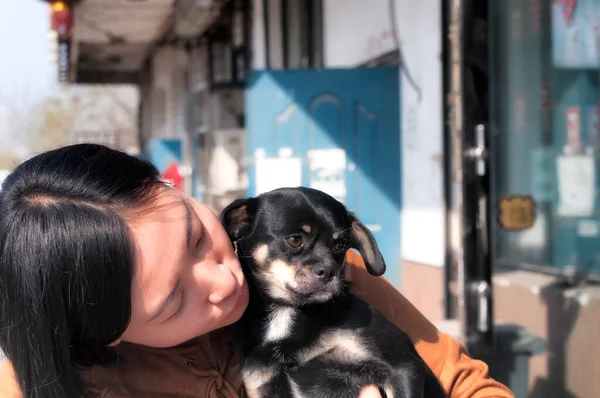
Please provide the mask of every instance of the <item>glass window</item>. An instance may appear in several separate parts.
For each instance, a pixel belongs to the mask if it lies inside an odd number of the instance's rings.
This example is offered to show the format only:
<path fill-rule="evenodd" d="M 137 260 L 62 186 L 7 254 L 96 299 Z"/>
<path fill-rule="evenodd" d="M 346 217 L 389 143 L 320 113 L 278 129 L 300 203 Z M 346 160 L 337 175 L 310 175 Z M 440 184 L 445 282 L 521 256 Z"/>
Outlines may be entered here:
<path fill-rule="evenodd" d="M 322 67 L 322 0 L 285 0 L 282 4 L 283 9 L 282 18 L 284 22 L 284 55 L 286 68 L 294 69 Z"/>
<path fill-rule="evenodd" d="M 600 0 L 561 1 L 541 0 L 490 1 L 491 47 L 491 141 L 494 196 L 496 200 L 495 246 L 497 263 L 527 263 L 563 269 L 568 268 L 600 275 L 600 167 Z M 528 217 L 534 215 L 532 226 L 527 224 Z M 510 223 L 505 217 L 514 217 Z"/>

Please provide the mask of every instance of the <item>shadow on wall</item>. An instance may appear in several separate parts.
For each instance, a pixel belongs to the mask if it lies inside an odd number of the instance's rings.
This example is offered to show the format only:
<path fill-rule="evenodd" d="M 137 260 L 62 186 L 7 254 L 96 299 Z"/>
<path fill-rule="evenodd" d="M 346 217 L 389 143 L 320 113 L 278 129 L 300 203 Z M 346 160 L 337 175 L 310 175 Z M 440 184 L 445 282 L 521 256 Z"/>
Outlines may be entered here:
<path fill-rule="evenodd" d="M 547 344 L 549 351 L 547 357 L 547 377 L 536 379 L 529 395 L 530 398 L 544 398 L 548 397 L 565 398 L 587 398 L 575 396 L 567 387 L 566 375 L 567 371 L 567 345 L 572 337 L 573 330 L 580 314 L 581 306 L 577 300 L 572 298 L 565 298 L 564 292 L 570 286 L 563 282 L 559 282 L 545 287 L 540 291 L 540 296 L 547 309 Z M 583 368 L 585 363 L 580 363 Z"/>
<path fill-rule="evenodd" d="M 597 376 L 600 371 L 600 346 L 594 344 L 600 337 L 600 286 L 582 283 L 583 279 L 570 279 L 506 267 L 502 267 L 495 270 L 494 280 L 495 300 L 494 312 L 498 320 L 520 326 L 526 330 L 527 338 L 513 351 L 526 357 L 525 366 L 521 368 L 507 366 L 494 376 L 499 379 L 513 377 L 522 388 L 516 398 L 597 398 L 600 385 L 600 381 Z M 539 349 L 538 342 L 546 347 Z"/>

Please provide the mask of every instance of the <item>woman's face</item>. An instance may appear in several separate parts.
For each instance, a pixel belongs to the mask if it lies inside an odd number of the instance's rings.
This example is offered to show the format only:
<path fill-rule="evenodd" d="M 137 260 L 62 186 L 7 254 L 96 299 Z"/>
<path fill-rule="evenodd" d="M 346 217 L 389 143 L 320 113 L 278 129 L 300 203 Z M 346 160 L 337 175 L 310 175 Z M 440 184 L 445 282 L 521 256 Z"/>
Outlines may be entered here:
<path fill-rule="evenodd" d="M 130 324 L 122 336 L 122 341 L 156 347 L 169 347 L 181 344 L 193 338 L 233 323 L 240 318 L 248 304 L 248 290 L 239 262 L 227 234 L 215 214 L 206 206 L 169 188 L 157 196 L 157 209 L 146 214 L 129 223 L 136 245 L 136 261 L 132 286 L 132 312 Z"/>

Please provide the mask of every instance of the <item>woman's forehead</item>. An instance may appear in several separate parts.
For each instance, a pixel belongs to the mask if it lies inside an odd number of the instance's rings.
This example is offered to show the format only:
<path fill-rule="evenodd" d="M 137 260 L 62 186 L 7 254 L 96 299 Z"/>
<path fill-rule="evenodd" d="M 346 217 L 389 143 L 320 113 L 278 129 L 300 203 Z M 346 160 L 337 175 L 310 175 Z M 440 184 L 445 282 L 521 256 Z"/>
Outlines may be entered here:
<path fill-rule="evenodd" d="M 146 223 L 165 222 L 175 222 L 185 220 L 185 207 L 189 199 L 184 195 L 172 189 L 163 189 L 156 195 L 154 199 L 132 218 L 130 219 L 130 223 L 135 227 Z"/>
<path fill-rule="evenodd" d="M 160 194 L 157 198 L 153 209 L 131 223 L 136 252 L 136 257 L 134 274 L 138 282 L 133 285 L 138 285 L 145 290 L 152 288 L 154 280 L 162 280 L 169 277 L 172 269 L 178 265 L 181 255 L 185 250 L 186 240 L 189 233 L 189 221 L 188 207 L 183 196 L 177 193 Z"/>

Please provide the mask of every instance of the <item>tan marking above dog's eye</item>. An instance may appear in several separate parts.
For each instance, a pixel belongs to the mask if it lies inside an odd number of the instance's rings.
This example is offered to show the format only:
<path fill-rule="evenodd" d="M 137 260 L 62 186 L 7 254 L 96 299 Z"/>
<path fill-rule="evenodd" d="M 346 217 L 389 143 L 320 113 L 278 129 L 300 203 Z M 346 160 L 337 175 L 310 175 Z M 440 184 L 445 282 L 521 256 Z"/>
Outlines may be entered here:
<path fill-rule="evenodd" d="M 338 233 L 340 232 L 334 232 L 332 236 L 334 240 L 337 240 L 338 239 L 340 234 Z"/>
<path fill-rule="evenodd" d="M 303 238 L 299 235 L 294 235 L 287 238 L 286 239 L 287 244 L 294 248 L 298 248 L 302 246 L 303 244 Z"/>
<path fill-rule="evenodd" d="M 310 225 L 304 225 L 302 228 L 304 232 L 309 233 L 310 233 L 312 229 L 311 229 Z"/>

